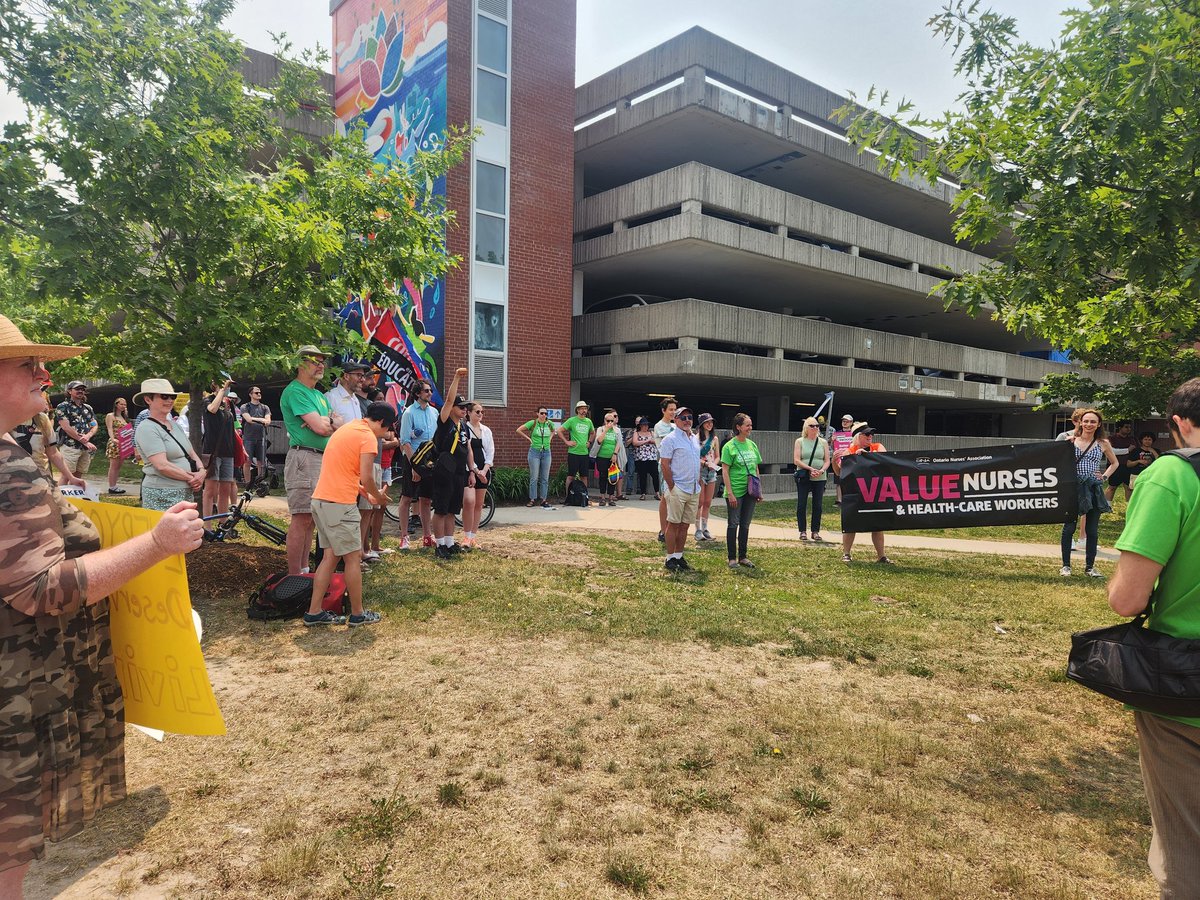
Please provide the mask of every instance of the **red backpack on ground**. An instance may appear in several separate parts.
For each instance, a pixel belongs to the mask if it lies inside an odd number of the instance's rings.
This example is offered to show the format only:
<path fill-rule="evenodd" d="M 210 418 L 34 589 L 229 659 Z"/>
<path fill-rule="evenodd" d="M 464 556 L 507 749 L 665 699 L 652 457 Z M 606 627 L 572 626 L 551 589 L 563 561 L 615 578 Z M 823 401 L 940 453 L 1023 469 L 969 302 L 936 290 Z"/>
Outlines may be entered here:
<path fill-rule="evenodd" d="M 314 574 L 310 573 L 294 575 L 279 573 L 271 576 L 250 595 L 247 611 L 248 618 L 259 620 L 269 620 L 299 617 L 307 612 L 312 595 Z M 343 573 L 334 573 L 331 577 L 330 584 L 322 603 L 322 608 L 336 615 L 349 615 L 349 597 Z"/>

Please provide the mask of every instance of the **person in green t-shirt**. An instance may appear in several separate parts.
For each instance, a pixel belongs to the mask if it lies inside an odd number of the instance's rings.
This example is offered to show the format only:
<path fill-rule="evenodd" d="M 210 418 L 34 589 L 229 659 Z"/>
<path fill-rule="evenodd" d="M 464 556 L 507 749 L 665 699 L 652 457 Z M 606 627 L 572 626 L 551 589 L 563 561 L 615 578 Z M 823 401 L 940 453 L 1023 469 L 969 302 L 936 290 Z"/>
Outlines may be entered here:
<path fill-rule="evenodd" d="M 748 490 L 749 477 L 758 474 L 758 468 L 762 460 L 758 447 L 749 437 L 754 424 L 748 414 L 737 413 L 733 420 L 733 438 L 724 445 L 721 451 L 721 461 L 727 507 L 727 522 L 726 537 L 728 564 L 731 569 L 740 566 L 755 568 L 747 556 L 748 534 L 757 500 Z"/>
<path fill-rule="evenodd" d="M 530 473 L 528 508 L 539 504 L 544 508 L 550 508 L 548 497 L 548 486 L 551 462 L 551 443 L 555 429 L 548 419 L 546 407 L 539 407 L 536 418 L 525 423 L 516 429 L 516 433 L 529 442 L 530 446 L 527 457 Z"/>
<path fill-rule="evenodd" d="M 296 377 L 283 391 L 279 407 L 289 438 L 290 447 L 285 462 L 285 482 L 289 512 L 292 518 L 288 529 L 287 550 L 289 574 L 308 572 L 308 561 L 315 527 L 311 506 L 312 494 L 320 475 L 322 456 L 329 437 L 334 431 L 328 400 L 316 387 L 325 370 L 325 354 L 315 346 L 306 345 L 297 352 L 300 359 Z"/>
<path fill-rule="evenodd" d="M 615 411 L 610 410 L 605 413 L 604 424 L 595 432 L 596 460 L 600 489 L 599 505 L 616 506 L 616 482 L 610 479 L 609 470 L 620 443 L 621 435 Z"/>
<path fill-rule="evenodd" d="M 1200 469 L 1194 468 L 1195 456 L 1188 460 L 1165 454 L 1140 474 L 1126 513 L 1126 527 L 1115 545 L 1121 554 L 1107 594 L 1111 607 L 1122 616 L 1136 616 L 1153 603 L 1147 624 L 1153 629 L 1179 638 L 1200 639 Z M 1165 717 L 1135 710 L 1142 773 L 1154 831 L 1148 860 L 1163 897 L 1200 897 L 1200 794 L 1195 787 L 1200 776 L 1200 718 Z M 1200 377 L 1180 385 L 1167 403 L 1167 421 L 1176 444 L 1200 455 Z"/>
<path fill-rule="evenodd" d="M 566 481 L 564 501 L 569 494 L 571 484 L 576 477 L 582 478 L 585 487 L 591 466 L 590 445 L 596 429 L 588 416 L 589 407 L 585 401 L 581 400 L 575 405 L 575 415 L 569 418 L 558 428 L 557 433 L 568 447 L 568 472 Z"/>

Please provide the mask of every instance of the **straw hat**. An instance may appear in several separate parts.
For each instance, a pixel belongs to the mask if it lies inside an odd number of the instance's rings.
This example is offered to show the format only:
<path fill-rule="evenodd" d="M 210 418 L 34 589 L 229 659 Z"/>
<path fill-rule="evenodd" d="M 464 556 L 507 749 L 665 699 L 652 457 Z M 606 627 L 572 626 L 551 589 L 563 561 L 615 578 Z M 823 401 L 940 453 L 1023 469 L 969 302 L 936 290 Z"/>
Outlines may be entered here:
<path fill-rule="evenodd" d="M 27 340 L 16 325 L 7 317 L 0 315 L 0 359 L 12 359 L 30 356 L 38 357 L 46 361 L 62 360 L 78 356 L 86 352 L 90 348 L 59 345 L 37 344 Z"/>
<path fill-rule="evenodd" d="M 160 378 L 150 378 L 142 381 L 140 391 L 134 394 L 132 401 L 135 405 L 144 405 L 142 401 L 143 397 L 148 394 L 176 394 L 178 393 L 172 386 L 169 380 Z"/>

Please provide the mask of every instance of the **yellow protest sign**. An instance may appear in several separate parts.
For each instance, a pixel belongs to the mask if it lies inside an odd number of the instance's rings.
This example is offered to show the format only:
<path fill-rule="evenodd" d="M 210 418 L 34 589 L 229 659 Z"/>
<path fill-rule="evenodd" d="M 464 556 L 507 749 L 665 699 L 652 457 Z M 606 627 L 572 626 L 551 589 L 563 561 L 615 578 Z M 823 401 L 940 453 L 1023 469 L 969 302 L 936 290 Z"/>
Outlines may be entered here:
<path fill-rule="evenodd" d="M 184 557 L 177 554 L 135 577 L 109 596 L 112 643 L 117 674 L 124 694 L 126 719 L 130 723 L 179 734 L 218 735 L 227 732 L 212 689 L 193 621 Z M 111 547 L 153 528 L 163 513 L 120 505 L 69 498 L 98 526 L 103 547 Z"/>
<path fill-rule="evenodd" d="M 173 410 L 177 413 L 181 413 L 183 409 L 190 401 L 190 393 L 178 393 L 173 406 Z"/>

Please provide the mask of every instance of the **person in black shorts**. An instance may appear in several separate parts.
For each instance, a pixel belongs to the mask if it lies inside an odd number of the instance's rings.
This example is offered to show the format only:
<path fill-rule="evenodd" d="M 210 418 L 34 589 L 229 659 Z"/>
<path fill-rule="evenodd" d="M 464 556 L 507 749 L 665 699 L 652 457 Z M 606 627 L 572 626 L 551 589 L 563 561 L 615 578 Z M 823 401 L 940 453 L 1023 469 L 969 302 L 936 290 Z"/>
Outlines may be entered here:
<path fill-rule="evenodd" d="M 467 373 L 467 368 L 459 367 L 446 393 L 447 398 L 439 414 L 439 421 L 433 440 L 438 455 L 433 471 L 433 525 L 435 544 L 435 559 L 447 560 L 462 550 L 454 541 L 455 524 L 454 516 L 461 511 L 464 488 L 474 486 L 474 475 L 468 470 L 469 436 L 465 422 L 468 400 L 456 394 L 460 381 Z"/>

